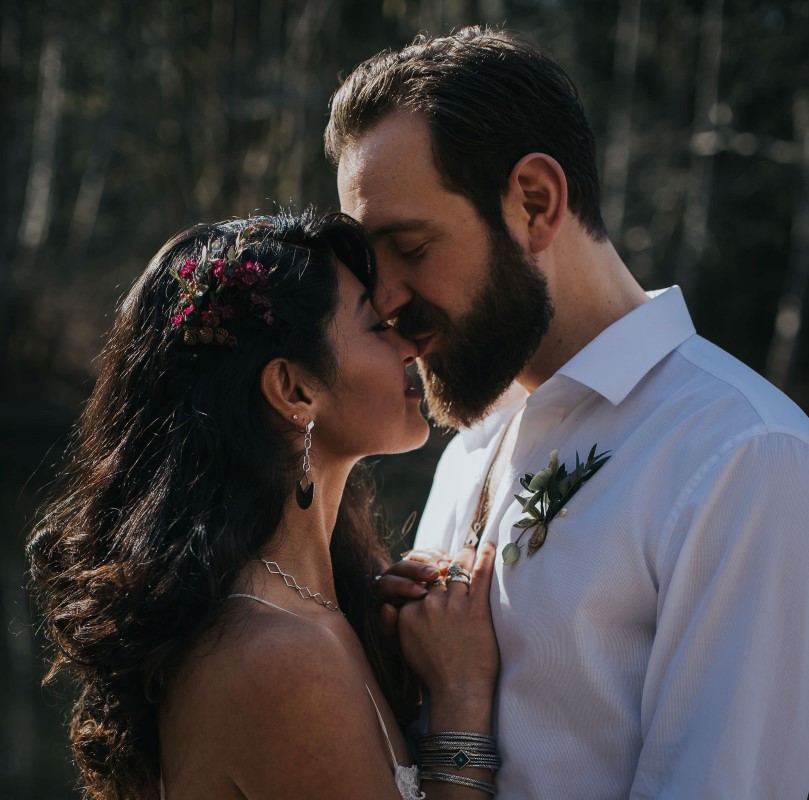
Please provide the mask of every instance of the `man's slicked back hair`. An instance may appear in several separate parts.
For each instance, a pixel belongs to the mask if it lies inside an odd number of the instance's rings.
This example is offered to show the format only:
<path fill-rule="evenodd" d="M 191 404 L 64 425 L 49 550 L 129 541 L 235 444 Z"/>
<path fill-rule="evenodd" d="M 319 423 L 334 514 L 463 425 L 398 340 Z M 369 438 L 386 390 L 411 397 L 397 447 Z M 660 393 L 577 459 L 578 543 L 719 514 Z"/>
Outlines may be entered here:
<path fill-rule="evenodd" d="M 599 191 L 594 138 L 574 84 L 561 67 L 529 40 L 512 31 L 472 26 L 442 38 L 417 37 L 413 44 L 397 52 L 383 51 L 357 66 L 334 94 L 325 139 L 326 155 L 337 166 L 344 149 L 361 138 L 390 113 L 402 108 L 423 114 L 430 128 L 434 161 L 445 187 L 466 196 L 486 222 L 495 230 L 504 230 L 501 204 L 513 166 L 526 154 L 540 151 L 554 158 L 561 165 L 568 183 L 568 206 L 595 241 L 608 236 L 600 212 Z"/>

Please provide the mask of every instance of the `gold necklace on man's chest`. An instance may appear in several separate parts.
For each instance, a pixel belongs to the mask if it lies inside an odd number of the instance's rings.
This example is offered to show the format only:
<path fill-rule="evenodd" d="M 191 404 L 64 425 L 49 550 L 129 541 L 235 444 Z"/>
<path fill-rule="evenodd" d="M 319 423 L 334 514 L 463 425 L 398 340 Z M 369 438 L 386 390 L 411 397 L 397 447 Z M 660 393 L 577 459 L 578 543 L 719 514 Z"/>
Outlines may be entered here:
<path fill-rule="evenodd" d="M 509 459 L 513 451 L 518 427 L 514 424 L 517 414 L 507 424 L 487 471 L 474 514 L 473 519 L 464 542 L 464 546 L 470 546 L 477 548 L 489 517 L 491 506 Z"/>

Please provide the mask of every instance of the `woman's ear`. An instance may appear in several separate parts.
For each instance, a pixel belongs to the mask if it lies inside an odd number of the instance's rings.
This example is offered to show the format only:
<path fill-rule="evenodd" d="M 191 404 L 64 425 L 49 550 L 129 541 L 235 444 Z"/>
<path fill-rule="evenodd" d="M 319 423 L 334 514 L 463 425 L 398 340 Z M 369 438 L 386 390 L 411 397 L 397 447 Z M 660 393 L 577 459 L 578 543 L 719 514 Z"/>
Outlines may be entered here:
<path fill-rule="evenodd" d="M 276 358 L 266 364 L 262 370 L 260 378 L 261 391 L 269 407 L 283 419 L 291 422 L 295 414 L 298 419 L 312 420 L 315 416 L 315 384 L 310 374 L 297 364 L 282 358 Z"/>
<path fill-rule="evenodd" d="M 556 160 L 544 153 L 530 153 L 519 160 L 510 173 L 507 193 L 504 199 L 504 213 L 506 220 L 513 232 L 516 223 L 516 235 L 535 253 L 545 250 L 553 241 L 567 212 L 567 181 L 563 170 Z"/>

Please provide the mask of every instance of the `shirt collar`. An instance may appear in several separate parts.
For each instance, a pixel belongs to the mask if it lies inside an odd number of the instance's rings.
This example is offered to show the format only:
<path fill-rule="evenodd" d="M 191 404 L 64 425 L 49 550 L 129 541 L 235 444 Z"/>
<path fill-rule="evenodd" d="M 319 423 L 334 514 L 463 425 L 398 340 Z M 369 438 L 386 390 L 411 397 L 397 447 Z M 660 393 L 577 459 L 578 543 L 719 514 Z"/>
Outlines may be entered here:
<path fill-rule="evenodd" d="M 557 372 L 565 376 L 593 390 L 615 405 L 620 404 L 642 379 L 664 358 L 696 332 L 679 286 L 649 293 L 650 300 L 637 307 L 607 328 L 580 351 Z"/>
<path fill-rule="evenodd" d="M 614 405 L 618 405 L 660 361 L 696 332 L 680 288 L 675 286 L 670 288 L 647 293 L 650 299 L 615 322 L 589 343 L 562 367 L 557 373 L 603 396 Z M 473 451 L 488 442 L 505 422 L 527 403 L 544 402 L 549 387 L 556 382 L 552 378 L 530 395 L 516 380 L 486 416 L 469 428 L 462 428 L 459 432 L 467 452 Z"/>

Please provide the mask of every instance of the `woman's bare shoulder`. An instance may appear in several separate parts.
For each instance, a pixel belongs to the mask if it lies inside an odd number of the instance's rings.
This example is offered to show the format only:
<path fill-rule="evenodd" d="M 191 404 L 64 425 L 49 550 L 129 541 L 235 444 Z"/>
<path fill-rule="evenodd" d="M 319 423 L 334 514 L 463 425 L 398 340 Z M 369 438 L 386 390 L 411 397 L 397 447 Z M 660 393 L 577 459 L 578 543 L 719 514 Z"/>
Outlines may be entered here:
<path fill-rule="evenodd" d="M 205 700 L 193 711 L 203 716 L 199 730 L 207 729 L 217 740 L 214 757 L 226 764 L 229 777 L 247 797 L 264 795 L 271 786 L 274 797 L 324 796 L 337 797 L 396 797 L 388 754 L 381 744 L 375 714 L 360 670 L 338 634 L 328 627 L 302 617 L 260 611 L 246 616 L 220 637 L 218 645 L 188 668 L 190 681 L 184 686 Z M 335 790 L 334 782 L 338 775 L 347 794 Z M 395 792 L 390 795 L 385 787 L 389 784 Z"/>

